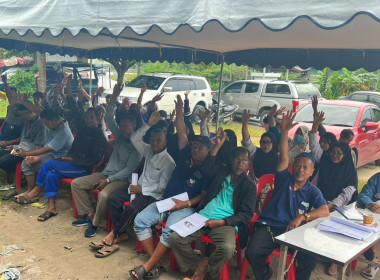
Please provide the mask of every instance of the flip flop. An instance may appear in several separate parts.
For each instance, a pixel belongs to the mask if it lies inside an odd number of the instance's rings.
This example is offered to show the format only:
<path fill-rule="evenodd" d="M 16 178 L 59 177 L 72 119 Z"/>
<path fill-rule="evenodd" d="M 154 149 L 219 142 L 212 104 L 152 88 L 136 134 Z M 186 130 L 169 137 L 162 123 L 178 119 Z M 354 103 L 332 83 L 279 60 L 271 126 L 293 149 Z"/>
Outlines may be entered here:
<path fill-rule="evenodd" d="M 155 265 L 149 272 L 148 271 L 144 277 L 144 279 L 155 279 L 159 277 L 161 273 L 165 272 L 166 270 L 166 268 L 162 266 Z"/>
<path fill-rule="evenodd" d="M 94 249 L 98 250 L 104 247 L 106 245 L 101 241 L 97 242 L 91 241 L 93 242 L 90 242 L 89 246 Z"/>
<path fill-rule="evenodd" d="M 56 216 L 57 214 L 58 216 L 58 213 L 54 213 L 49 211 L 45 211 L 44 213 L 37 217 L 42 218 L 42 220 L 38 219 L 37 220 L 41 222 L 42 222 L 46 221 L 52 217 Z"/>
<path fill-rule="evenodd" d="M 16 203 L 24 205 L 25 204 L 31 204 L 39 201 L 39 199 L 32 200 L 30 197 L 26 196 L 22 196 L 18 198 L 20 199 L 18 201 L 16 197 L 15 200 Z"/>
<path fill-rule="evenodd" d="M 117 244 L 113 244 L 112 246 L 105 245 L 95 253 L 95 257 L 100 258 L 104 258 L 110 255 L 119 250 L 119 246 Z"/>
<path fill-rule="evenodd" d="M 8 200 L 12 198 L 16 195 L 18 195 L 18 192 L 15 190 L 13 190 L 13 191 L 5 195 L 2 200 Z"/>
<path fill-rule="evenodd" d="M 144 279 L 145 275 L 146 275 L 146 271 L 144 267 L 144 266 L 140 265 L 142 266 L 136 267 L 133 269 L 129 271 L 129 273 L 132 279 L 136 280 L 140 280 Z M 137 278 L 135 275 L 134 276 L 132 272 L 134 272 L 137 274 Z"/>

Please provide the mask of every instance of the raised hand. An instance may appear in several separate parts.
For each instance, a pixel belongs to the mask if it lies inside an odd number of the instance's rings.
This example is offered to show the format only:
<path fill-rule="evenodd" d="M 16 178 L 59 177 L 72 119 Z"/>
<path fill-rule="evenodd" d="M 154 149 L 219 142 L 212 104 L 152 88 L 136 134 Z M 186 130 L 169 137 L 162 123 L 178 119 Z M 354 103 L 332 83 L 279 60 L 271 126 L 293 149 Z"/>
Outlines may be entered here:
<path fill-rule="evenodd" d="M 314 114 L 318 112 L 318 97 L 315 95 L 311 98 L 312 106 Z"/>
<path fill-rule="evenodd" d="M 153 104 L 154 103 L 161 100 L 164 94 L 163 91 L 162 93 L 158 93 L 152 100 Z"/>
<path fill-rule="evenodd" d="M 288 111 L 287 114 L 283 114 L 283 118 L 282 122 L 280 126 L 280 130 L 283 134 L 284 133 L 288 131 L 298 124 L 299 123 L 293 123 L 296 115 L 297 114 L 292 112 L 294 111 Z"/>
<path fill-rule="evenodd" d="M 173 122 L 174 120 L 175 115 L 176 111 L 175 109 L 169 114 L 170 118 L 170 121 Z"/>
<path fill-rule="evenodd" d="M 227 134 L 226 133 L 222 127 L 219 127 L 217 132 L 216 135 L 216 145 L 221 146 L 222 146 L 227 138 Z"/>
<path fill-rule="evenodd" d="M 198 115 L 201 120 L 204 121 L 208 119 L 211 115 L 212 111 L 209 109 L 204 109 L 206 110 L 202 110 L 198 111 Z"/>
<path fill-rule="evenodd" d="M 96 96 L 101 96 L 105 89 L 103 88 L 105 87 L 98 87 L 97 89 Z"/>
<path fill-rule="evenodd" d="M 175 102 L 175 106 L 176 114 L 178 115 L 180 112 L 183 113 L 183 101 L 180 95 L 177 95 L 177 100 L 173 102 Z"/>
<path fill-rule="evenodd" d="M 68 79 L 68 76 L 64 76 L 64 78 L 63 78 L 61 83 L 63 86 L 63 88 L 66 84 Z"/>
<path fill-rule="evenodd" d="M 141 88 L 141 94 L 142 94 L 147 90 L 147 86 L 145 85 L 144 84 Z"/>
<path fill-rule="evenodd" d="M 68 77 L 66 85 L 68 95 L 71 96 L 72 96 L 72 75 L 71 73 Z"/>
<path fill-rule="evenodd" d="M 315 123 L 317 127 L 321 124 L 322 124 L 325 119 L 324 116 L 325 113 L 322 111 L 318 112 L 317 112 L 314 117 L 314 123 Z"/>
<path fill-rule="evenodd" d="M 188 96 L 189 95 L 191 91 L 189 90 L 188 90 L 183 94 L 186 96 Z"/>
<path fill-rule="evenodd" d="M 118 96 L 119 96 L 123 89 L 124 85 L 123 83 L 119 82 L 114 86 L 112 96 L 112 101 L 115 102 L 116 102 Z"/>
<path fill-rule="evenodd" d="M 40 77 L 41 77 L 41 76 L 40 72 L 38 72 L 34 75 L 34 79 L 36 79 Z"/>
<path fill-rule="evenodd" d="M 244 125 L 248 125 L 249 122 L 251 117 L 250 110 L 244 109 L 242 115 L 242 124 Z"/>
<path fill-rule="evenodd" d="M 158 122 L 161 118 L 160 113 L 156 111 L 157 112 L 153 112 L 150 117 L 148 121 L 148 126 L 152 127 L 153 126 L 158 123 Z"/>

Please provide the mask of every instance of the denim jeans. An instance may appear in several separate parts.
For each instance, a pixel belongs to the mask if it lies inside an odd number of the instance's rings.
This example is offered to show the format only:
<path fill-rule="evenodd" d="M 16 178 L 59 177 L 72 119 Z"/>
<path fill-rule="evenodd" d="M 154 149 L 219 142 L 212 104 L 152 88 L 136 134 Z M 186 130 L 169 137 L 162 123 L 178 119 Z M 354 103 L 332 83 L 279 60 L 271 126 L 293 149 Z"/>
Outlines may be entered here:
<path fill-rule="evenodd" d="M 169 227 L 174 224 L 183 219 L 189 216 L 195 212 L 195 209 L 191 207 L 186 208 L 176 211 L 170 212 L 168 211 L 161 213 L 159 213 L 155 202 L 148 206 L 142 211 L 137 215 L 134 221 L 134 230 L 139 240 L 139 241 L 143 241 L 153 236 L 151 227 L 157 225 L 159 221 L 162 213 L 163 214 L 163 221 L 166 221 L 166 227 L 162 231 L 160 241 L 165 247 L 170 248 L 169 242 L 169 238 L 172 231 Z"/>

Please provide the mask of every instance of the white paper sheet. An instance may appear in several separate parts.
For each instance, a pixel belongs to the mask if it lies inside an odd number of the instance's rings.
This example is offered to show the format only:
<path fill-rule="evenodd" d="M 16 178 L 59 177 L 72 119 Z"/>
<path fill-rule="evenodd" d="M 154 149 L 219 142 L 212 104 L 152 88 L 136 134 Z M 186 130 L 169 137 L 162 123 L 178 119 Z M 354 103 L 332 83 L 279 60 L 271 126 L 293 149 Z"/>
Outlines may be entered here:
<path fill-rule="evenodd" d="M 195 232 L 203 227 L 208 219 L 204 217 L 197 213 L 194 213 L 186 218 L 170 226 L 170 229 L 178 233 L 181 237 L 185 237 Z"/>
<path fill-rule="evenodd" d="M 335 207 L 336 210 L 346 218 L 350 220 L 364 221 L 363 220 L 363 216 L 357 209 L 350 207 Z"/>
<path fill-rule="evenodd" d="M 132 173 L 132 185 L 138 185 L 138 173 Z M 130 197 L 130 202 L 131 202 L 135 199 L 136 195 L 137 194 L 131 194 Z M 129 192 L 130 194 L 130 189 Z"/>
<path fill-rule="evenodd" d="M 178 195 L 156 202 L 157 207 L 160 214 L 161 213 L 167 211 L 171 209 L 175 206 L 175 202 L 171 199 L 174 198 L 175 198 L 182 201 L 188 201 L 189 199 L 187 192 L 185 192 Z"/>

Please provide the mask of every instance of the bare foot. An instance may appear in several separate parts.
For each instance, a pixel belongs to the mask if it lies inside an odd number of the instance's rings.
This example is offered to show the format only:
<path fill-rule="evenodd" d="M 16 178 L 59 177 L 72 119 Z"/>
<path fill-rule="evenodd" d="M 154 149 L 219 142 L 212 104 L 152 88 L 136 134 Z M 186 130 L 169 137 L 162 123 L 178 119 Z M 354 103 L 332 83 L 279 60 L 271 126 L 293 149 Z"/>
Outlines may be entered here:
<path fill-rule="evenodd" d="M 24 195 L 20 195 L 16 197 L 17 201 L 19 202 L 20 197 L 25 196 L 29 197 L 31 200 L 35 200 L 39 199 L 39 191 L 36 186 L 35 188 L 33 188 L 30 192 L 26 192 Z"/>
<path fill-rule="evenodd" d="M 15 197 L 18 201 L 18 198 L 22 196 L 25 196 L 30 192 L 28 191 L 25 192 L 14 196 L 14 199 Z"/>
<path fill-rule="evenodd" d="M 115 238 L 115 239 L 113 244 L 115 244 L 121 241 L 127 240 L 129 236 L 125 233 L 123 234 L 122 234 Z"/>
<path fill-rule="evenodd" d="M 208 268 L 208 258 L 205 257 L 199 262 L 198 267 L 191 279 L 192 280 L 203 280 L 207 272 Z"/>
<path fill-rule="evenodd" d="M 113 232 L 113 231 L 112 229 L 110 233 L 109 231 L 109 234 L 103 239 L 103 243 L 104 243 L 109 246 L 113 245 L 115 240 L 115 236 Z"/>

